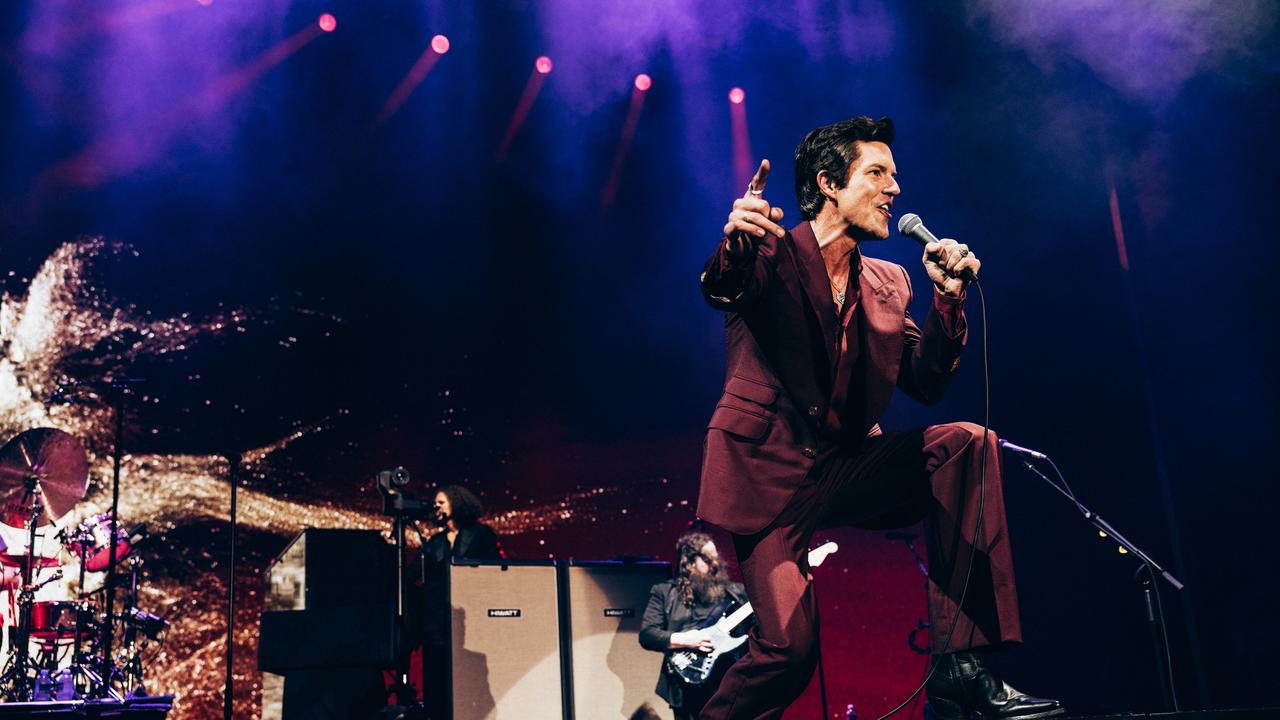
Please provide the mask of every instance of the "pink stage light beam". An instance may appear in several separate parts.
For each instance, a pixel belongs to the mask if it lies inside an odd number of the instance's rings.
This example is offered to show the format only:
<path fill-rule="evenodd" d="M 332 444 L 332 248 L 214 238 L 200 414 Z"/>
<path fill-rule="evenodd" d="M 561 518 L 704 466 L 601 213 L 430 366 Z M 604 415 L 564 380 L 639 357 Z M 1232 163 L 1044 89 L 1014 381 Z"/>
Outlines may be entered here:
<path fill-rule="evenodd" d="M 517 133 L 524 123 L 534 103 L 547 76 L 552 71 L 552 60 L 546 55 L 537 58 L 534 65 L 534 69 L 527 81 L 520 100 L 509 122 L 503 137 L 495 154 L 496 162 L 501 163 L 505 158 Z"/>
<path fill-rule="evenodd" d="M 236 70 L 218 79 L 196 97 L 196 104 L 207 110 L 222 105 L 231 97 L 242 91 L 282 62 L 325 33 L 332 32 L 336 27 L 336 19 L 327 13 L 319 17 L 316 23 L 303 28 Z"/>
<path fill-rule="evenodd" d="M 607 209 L 612 206 L 615 199 L 629 147 L 634 137 L 647 92 L 652 87 L 652 80 L 648 74 L 640 74 L 635 79 L 628 114 L 613 158 L 609 175 L 601 194 L 601 207 Z"/>
<path fill-rule="evenodd" d="M 209 116 L 233 97 L 311 42 L 325 33 L 318 22 L 314 21 L 240 67 L 216 79 L 202 90 L 174 107 L 142 130 L 100 138 L 79 153 L 56 163 L 43 172 L 36 184 L 37 194 L 50 187 L 65 186 L 93 187 L 115 178 L 122 177 L 152 162 L 161 155 L 170 141 L 201 118 Z"/>
<path fill-rule="evenodd" d="M 52 35 L 39 44 L 64 47 L 98 35 L 105 35 L 136 25 L 157 20 L 179 12 L 210 7 L 213 0 L 146 0 L 146 1 L 96 13 L 78 13 L 76 24 L 43 30 L 39 32 Z M 22 43 L 27 44 L 35 42 L 25 37 Z"/>
<path fill-rule="evenodd" d="M 433 37 L 429 45 L 402 79 L 385 102 L 376 121 L 375 126 L 381 126 L 393 115 L 423 81 L 438 61 L 450 49 L 450 41 L 446 36 L 439 34 Z"/>
<path fill-rule="evenodd" d="M 1129 262 L 1117 192 L 1115 186 L 1111 185 L 1109 189 L 1109 205 L 1118 258 L 1119 263 L 1124 271 L 1129 272 Z"/>
<path fill-rule="evenodd" d="M 747 121 L 744 89 L 735 86 L 730 91 L 728 96 L 730 104 L 734 183 L 734 192 L 740 195 L 753 176 L 754 158 L 751 149 Z"/>

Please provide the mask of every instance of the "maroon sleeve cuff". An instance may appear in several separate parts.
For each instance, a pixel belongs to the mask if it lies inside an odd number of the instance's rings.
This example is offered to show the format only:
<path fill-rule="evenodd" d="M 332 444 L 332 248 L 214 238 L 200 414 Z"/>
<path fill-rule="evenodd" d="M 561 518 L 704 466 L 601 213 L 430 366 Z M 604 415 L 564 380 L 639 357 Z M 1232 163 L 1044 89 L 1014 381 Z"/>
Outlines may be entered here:
<path fill-rule="evenodd" d="M 941 321 L 944 330 L 948 336 L 954 338 L 959 336 L 965 332 L 967 325 L 963 310 L 963 295 L 959 298 L 951 298 L 935 289 L 933 306 Z"/>
<path fill-rule="evenodd" d="M 733 249 L 734 243 L 727 237 L 722 237 L 721 243 L 723 260 L 722 264 L 727 268 L 739 267 L 753 264 L 758 250 L 758 243 L 752 242 L 747 244 L 746 249 L 740 253 L 735 253 Z"/>

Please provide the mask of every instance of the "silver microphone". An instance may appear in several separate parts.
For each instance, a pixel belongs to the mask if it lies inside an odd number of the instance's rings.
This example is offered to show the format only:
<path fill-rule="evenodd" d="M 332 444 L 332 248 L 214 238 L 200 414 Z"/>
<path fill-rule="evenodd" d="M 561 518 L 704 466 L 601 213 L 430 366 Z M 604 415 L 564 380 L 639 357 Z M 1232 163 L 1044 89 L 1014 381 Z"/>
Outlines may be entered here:
<path fill-rule="evenodd" d="M 1032 449 L 1020 446 L 999 438 L 998 443 L 1000 447 L 1016 454 L 1023 455 L 1038 460 L 1043 460 L 1047 459 L 1047 455 Z"/>
<path fill-rule="evenodd" d="M 898 223 L 898 229 L 901 234 L 915 240 L 923 246 L 931 242 L 939 242 L 938 238 L 924 226 L 920 217 L 914 213 L 907 213 L 902 216 Z M 960 273 L 959 277 L 969 282 L 976 282 L 976 277 L 971 270 L 967 268 Z"/>

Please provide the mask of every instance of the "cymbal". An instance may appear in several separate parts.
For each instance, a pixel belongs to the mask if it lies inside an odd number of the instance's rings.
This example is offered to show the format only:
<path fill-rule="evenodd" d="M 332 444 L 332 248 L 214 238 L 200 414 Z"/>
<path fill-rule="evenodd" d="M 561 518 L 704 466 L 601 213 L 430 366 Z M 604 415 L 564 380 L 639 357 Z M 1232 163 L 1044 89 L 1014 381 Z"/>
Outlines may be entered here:
<path fill-rule="evenodd" d="M 71 434 L 52 428 L 36 428 L 21 433 L 0 448 L 0 522 L 15 528 L 25 527 L 31 511 L 31 498 L 26 479 L 34 475 L 38 477 L 44 510 L 37 520 L 37 526 L 46 526 L 69 511 L 84 497 L 88 480 L 88 460 L 82 444 Z"/>
<path fill-rule="evenodd" d="M 21 568 L 27 561 L 27 555 L 5 554 L 0 554 L 0 571 L 7 571 L 13 568 Z M 64 558 L 60 556 L 46 557 L 38 556 L 34 558 L 35 567 L 42 568 L 57 567 L 66 564 Z"/>

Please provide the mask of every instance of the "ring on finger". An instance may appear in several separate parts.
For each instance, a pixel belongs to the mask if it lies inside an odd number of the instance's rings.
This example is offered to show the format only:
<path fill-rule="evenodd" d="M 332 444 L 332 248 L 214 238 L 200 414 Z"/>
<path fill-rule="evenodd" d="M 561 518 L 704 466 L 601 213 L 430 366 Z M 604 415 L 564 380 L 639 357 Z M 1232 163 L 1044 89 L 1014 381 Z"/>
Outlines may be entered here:
<path fill-rule="evenodd" d="M 753 184 L 749 184 L 748 189 L 749 194 L 758 197 L 763 194 L 763 189 L 756 189 Z"/>
<path fill-rule="evenodd" d="M 966 248 L 962 248 L 959 253 L 959 257 L 962 259 L 966 257 L 970 254 L 968 249 Z"/>

